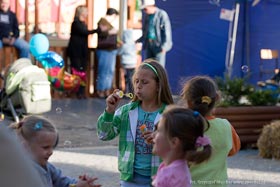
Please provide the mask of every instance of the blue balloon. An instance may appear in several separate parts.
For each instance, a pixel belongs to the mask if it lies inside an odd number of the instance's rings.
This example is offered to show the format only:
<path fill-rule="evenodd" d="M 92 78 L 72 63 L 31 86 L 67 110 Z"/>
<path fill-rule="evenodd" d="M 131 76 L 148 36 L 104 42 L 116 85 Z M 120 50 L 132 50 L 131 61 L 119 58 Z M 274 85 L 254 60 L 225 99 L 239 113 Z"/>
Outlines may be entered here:
<path fill-rule="evenodd" d="M 45 69 L 53 68 L 54 67 L 58 67 L 62 68 L 64 65 L 64 61 L 62 57 L 56 53 L 52 51 L 49 51 L 45 53 L 35 57 L 37 61 L 39 61 Z"/>
<path fill-rule="evenodd" d="M 35 34 L 31 39 L 29 43 L 30 49 L 31 54 L 35 56 L 36 57 L 47 52 L 49 48 L 49 41 L 47 37 L 43 34 Z"/>

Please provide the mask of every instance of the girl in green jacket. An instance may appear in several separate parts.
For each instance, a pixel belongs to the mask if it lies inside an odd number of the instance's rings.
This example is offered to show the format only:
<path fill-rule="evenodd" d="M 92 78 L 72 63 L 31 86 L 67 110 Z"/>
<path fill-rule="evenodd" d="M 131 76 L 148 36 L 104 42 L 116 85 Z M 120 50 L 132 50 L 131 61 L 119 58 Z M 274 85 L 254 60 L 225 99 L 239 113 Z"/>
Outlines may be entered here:
<path fill-rule="evenodd" d="M 99 139 L 105 141 L 113 139 L 119 135 L 119 143 L 118 166 L 120 173 L 121 183 L 121 187 L 151 187 L 151 178 L 155 173 L 160 163 L 160 158 L 152 154 L 153 145 L 148 142 L 152 140 L 152 134 L 155 124 L 159 121 L 161 114 L 167 105 L 173 103 L 171 92 L 166 71 L 157 61 L 149 59 L 142 63 L 136 70 L 133 76 L 134 97 L 133 97 L 132 102 L 117 108 L 121 98 L 118 93 L 119 90 L 115 90 L 106 100 L 106 108 L 103 114 L 99 117 L 97 127 Z"/>

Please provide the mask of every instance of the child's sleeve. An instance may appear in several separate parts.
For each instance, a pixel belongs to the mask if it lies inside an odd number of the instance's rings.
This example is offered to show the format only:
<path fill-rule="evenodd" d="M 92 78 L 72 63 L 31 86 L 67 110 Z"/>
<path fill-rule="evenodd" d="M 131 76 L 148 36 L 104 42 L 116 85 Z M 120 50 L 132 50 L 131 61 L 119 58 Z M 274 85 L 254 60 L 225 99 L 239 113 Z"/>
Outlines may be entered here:
<path fill-rule="evenodd" d="M 232 156 L 236 154 L 240 149 L 241 148 L 241 144 L 240 139 L 233 126 L 231 124 L 232 139 L 232 148 L 229 153 L 228 156 Z"/>
<path fill-rule="evenodd" d="M 54 187 L 69 187 L 70 184 L 76 184 L 77 182 L 77 180 L 73 178 L 66 176 L 62 175 L 62 174 L 61 170 L 57 168 L 53 165 L 49 163 L 48 164 L 48 170 L 50 173 L 52 182 Z"/>
<path fill-rule="evenodd" d="M 114 114 L 107 113 L 106 111 L 103 112 L 98 119 L 97 124 L 97 134 L 100 140 L 106 141 L 114 139 L 119 133 L 119 124 L 118 126 L 120 120 L 118 115 L 117 115 L 120 110 L 119 108 Z"/>

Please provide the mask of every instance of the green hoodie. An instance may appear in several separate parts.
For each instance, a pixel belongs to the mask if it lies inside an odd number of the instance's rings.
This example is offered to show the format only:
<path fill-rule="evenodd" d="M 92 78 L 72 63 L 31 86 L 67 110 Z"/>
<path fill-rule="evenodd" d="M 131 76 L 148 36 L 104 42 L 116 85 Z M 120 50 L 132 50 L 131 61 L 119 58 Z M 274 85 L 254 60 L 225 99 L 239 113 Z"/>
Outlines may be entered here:
<path fill-rule="evenodd" d="M 100 140 L 106 141 L 114 139 L 115 137 L 119 135 L 119 145 L 118 164 L 118 168 L 121 174 L 121 180 L 130 181 L 133 177 L 134 167 L 135 145 L 134 143 L 138 116 L 139 101 L 135 101 L 137 102 L 132 102 L 122 106 L 113 114 L 107 113 L 106 111 L 99 117 L 97 125 L 97 133 Z M 152 167 L 151 173 L 152 177 L 157 171 L 157 169 L 161 161 L 158 156 L 153 155 L 152 158 L 151 169 Z M 166 105 L 164 105 L 157 115 L 156 120 L 155 118 L 154 125 L 158 122 L 164 109 Z"/>

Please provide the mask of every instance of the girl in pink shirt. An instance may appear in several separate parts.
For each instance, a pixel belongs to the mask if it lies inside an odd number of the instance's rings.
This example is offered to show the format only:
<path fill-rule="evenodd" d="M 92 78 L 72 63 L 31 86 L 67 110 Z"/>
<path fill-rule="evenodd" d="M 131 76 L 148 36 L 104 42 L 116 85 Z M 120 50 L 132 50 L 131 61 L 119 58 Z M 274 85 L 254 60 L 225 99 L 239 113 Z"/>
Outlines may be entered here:
<path fill-rule="evenodd" d="M 206 123 L 205 119 L 196 111 L 189 109 L 173 105 L 168 107 L 164 112 L 155 132 L 153 135 L 153 140 L 154 144 L 153 149 L 153 153 L 161 157 L 163 161 L 160 165 L 156 174 L 153 178 L 152 186 L 157 187 L 191 187 L 191 176 L 189 171 L 188 164 L 193 163 L 200 163 L 206 160 L 210 157 L 211 153 L 210 139 L 203 135 L 205 123 Z"/>

